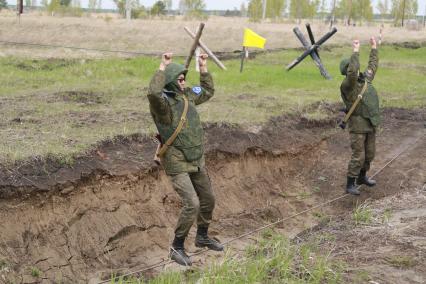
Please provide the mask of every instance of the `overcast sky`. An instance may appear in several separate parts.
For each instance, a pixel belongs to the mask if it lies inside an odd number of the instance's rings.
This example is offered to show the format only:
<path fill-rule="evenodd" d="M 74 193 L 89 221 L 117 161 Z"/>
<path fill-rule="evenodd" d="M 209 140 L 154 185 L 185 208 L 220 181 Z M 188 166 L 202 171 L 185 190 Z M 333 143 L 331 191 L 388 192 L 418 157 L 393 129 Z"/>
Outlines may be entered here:
<path fill-rule="evenodd" d="M 241 3 L 248 3 L 248 0 L 205 0 L 207 10 L 228 10 L 226 9 L 232 10 L 235 8 L 240 9 Z M 115 9 L 116 5 L 114 4 L 113 0 L 102 0 L 102 4 L 103 8 L 111 9 Z M 425 11 L 426 0 L 417 0 L 419 4 L 418 15 L 424 15 Z M 139 0 L 140 4 L 149 7 L 153 5 L 157 0 Z M 87 7 L 88 0 L 80 0 L 82 7 Z M 175 10 L 178 6 L 179 0 L 173 0 L 173 7 Z M 376 7 L 379 0 L 372 0 L 373 7 L 377 13 Z M 10 4 L 16 4 L 16 0 L 6 0 Z M 330 7 L 332 0 L 327 0 L 329 3 Z M 36 1 L 41 3 L 41 0 Z"/>

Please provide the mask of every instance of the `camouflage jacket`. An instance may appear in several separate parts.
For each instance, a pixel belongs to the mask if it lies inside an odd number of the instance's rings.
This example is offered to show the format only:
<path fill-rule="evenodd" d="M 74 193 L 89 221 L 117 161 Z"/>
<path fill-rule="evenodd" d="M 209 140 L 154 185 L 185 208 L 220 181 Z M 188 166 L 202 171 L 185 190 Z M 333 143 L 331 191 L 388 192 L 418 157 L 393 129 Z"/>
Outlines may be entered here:
<path fill-rule="evenodd" d="M 170 137 L 176 128 L 180 120 L 184 106 L 184 102 L 182 96 L 186 96 L 189 102 L 187 120 L 183 128 L 177 137 L 161 159 L 164 167 L 167 174 L 170 175 L 188 172 L 197 172 L 199 168 L 204 167 L 203 130 L 196 106 L 209 100 L 214 95 L 214 86 L 212 76 L 208 73 L 200 73 L 200 86 L 196 86 L 191 88 L 185 88 L 183 92 L 176 93 L 165 90 L 166 72 L 159 70 L 154 74 L 149 86 L 148 97 L 150 104 L 150 111 L 157 128 L 162 139 L 163 143 Z"/>
<path fill-rule="evenodd" d="M 346 77 L 341 85 L 341 96 L 348 110 L 349 110 L 359 94 L 360 94 L 364 85 L 365 81 L 367 81 L 367 89 L 364 94 L 362 99 L 354 111 L 348 122 L 350 133 L 366 133 L 373 132 L 380 122 L 379 103 L 377 92 L 372 83 L 378 67 L 378 53 L 377 49 L 371 49 L 367 70 L 363 73 L 359 73 L 360 66 L 359 61 L 359 52 L 354 52 L 351 56 L 348 67 Z"/>

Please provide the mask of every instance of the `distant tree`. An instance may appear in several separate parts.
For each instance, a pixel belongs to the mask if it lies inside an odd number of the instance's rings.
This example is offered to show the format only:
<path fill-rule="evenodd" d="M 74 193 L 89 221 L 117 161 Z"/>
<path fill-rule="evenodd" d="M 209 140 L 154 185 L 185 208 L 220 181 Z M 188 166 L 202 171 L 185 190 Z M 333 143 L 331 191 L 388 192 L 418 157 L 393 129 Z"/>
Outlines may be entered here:
<path fill-rule="evenodd" d="M 36 5 L 37 7 L 37 0 L 31 0 L 31 6 L 35 7 Z"/>
<path fill-rule="evenodd" d="M 383 0 L 381 1 L 379 0 L 378 5 L 377 3 L 377 8 L 379 11 L 382 18 L 387 14 L 389 13 L 389 4 L 388 0 Z"/>
<path fill-rule="evenodd" d="M 418 1 L 416 0 L 392 0 L 392 5 L 391 14 L 393 15 L 395 23 L 396 24 L 400 22 L 401 22 L 402 27 L 404 24 L 404 20 L 408 18 L 410 18 L 416 15 L 418 10 Z"/>
<path fill-rule="evenodd" d="M 62 6 L 66 7 L 70 6 L 71 0 L 60 0 L 60 6 Z"/>
<path fill-rule="evenodd" d="M 371 21 L 373 17 L 373 8 L 371 2 L 371 0 L 359 0 L 355 2 L 355 9 L 356 19 L 360 20 L 362 22 L 363 20 L 367 21 Z"/>
<path fill-rule="evenodd" d="M 248 12 L 249 20 L 254 22 L 258 22 L 261 20 L 262 16 L 262 8 L 263 8 L 262 4 L 262 0 L 250 0 L 248 6 Z"/>
<path fill-rule="evenodd" d="M 246 2 L 242 2 L 240 8 L 240 12 L 242 17 L 246 17 L 247 15 L 247 9 L 245 3 Z"/>
<path fill-rule="evenodd" d="M 287 0 L 268 0 L 267 2 L 266 13 L 266 17 L 268 18 L 277 19 L 281 17 L 287 5 Z"/>
<path fill-rule="evenodd" d="M 157 1 L 153 6 L 151 9 L 151 15 L 157 16 L 161 15 L 165 15 L 166 13 L 166 6 L 164 2 L 162 1 Z"/>
<path fill-rule="evenodd" d="M 7 1 L 5 0 L 0 0 L 0 12 L 2 9 L 6 9 L 8 5 Z"/>
<path fill-rule="evenodd" d="M 129 13 L 129 17 L 130 17 L 132 12 L 131 11 L 132 9 L 136 9 L 140 6 L 138 0 L 113 0 L 119 11 L 119 14 L 123 16 L 124 17 L 126 17 L 126 8 L 128 8 Z"/>
<path fill-rule="evenodd" d="M 224 16 L 227 17 L 240 17 L 241 15 L 241 13 L 235 6 L 233 10 L 229 10 L 229 9 L 225 11 Z"/>
<path fill-rule="evenodd" d="M 53 15 L 56 11 L 58 11 L 61 5 L 60 0 L 50 0 L 52 1 L 48 4 L 47 8 L 48 12 L 49 12 Z"/>
<path fill-rule="evenodd" d="M 185 14 L 191 17 L 202 17 L 203 15 L 203 10 L 204 10 L 206 6 L 204 2 L 204 0 L 184 0 L 185 5 L 186 9 L 186 13 Z"/>
<path fill-rule="evenodd" d="M 79 0 L 72 0 L 72 4 L 71 2 L 72 7 L 81 8 L 81 1 Z"/>
<path fill-rule="evenodd" d="M 368 21 L 372 20 L 373 14 L 373 10 L 371 0 L 341 0 L 336 8 L 336 12 L 338 16 L 342 17 L 347 25 L 351 25 L 351 22 L 358 20 L 362 22 L 364 20 Z"/>
<path fill-rule="evenodd" d="M 138 3 L 131 11 L 131 18 L 135 19 L 146 18 L 149 16 L 149 11 L 142 5 L 141 5 Z"/>
<path fill-rule="evenodd" d="M 180 14 L 184 14 L 183 15 L 185 14 L 187 10 L 186 1 L 184 0 L 180 0 L 179 3 L 179 10 Z"/>
<path fill-rule="evenodd" d="M 319 0 L 291 0 L 290 3 L 290 17 L 297 19 L 300 24 L 302 18 L 313 18 L 318 10 L 319 2 Z"/>
<path fill-rule="evenodd" d="M 353 18 L 355 18 L 355 9 L 353 9 L 353 0 L 341 0 L 338 4 L 336 8 L 336 15 L 344 19 L 345 24 L 350 25 Z"/>
<path fill-rule="evenodd" d="M 25 5 L 26 7 L 30 7 L 31 5 L 31 0 L 25 0 Z"/>
<path fill-rule="evenodd" d="M 97 4 L 97 0 L 89 0 L 88 5 L 89 10 L 94 11 L 95 11 Z"/>
<path fill-rule="evenodd" d="M 319 11 L 318 11 L 321 16 L 321 17 L 323 20 L 327 12 L 327 1 L 325 0 L 321 0 L 320 3 L 319 7 Z"/>
<path fill-rule="evenodd" d="M 97 3 L 97 10 L 101 10 L 102 8 L 102 0 L 98 0 Z"/>
<path fill-rule="evenodd" d="M 164 2 L 167 12 L 167 13 L 171 13 L 170 12 L 172 9 L 172 0 L 166 0 L 162 1 Z"/>

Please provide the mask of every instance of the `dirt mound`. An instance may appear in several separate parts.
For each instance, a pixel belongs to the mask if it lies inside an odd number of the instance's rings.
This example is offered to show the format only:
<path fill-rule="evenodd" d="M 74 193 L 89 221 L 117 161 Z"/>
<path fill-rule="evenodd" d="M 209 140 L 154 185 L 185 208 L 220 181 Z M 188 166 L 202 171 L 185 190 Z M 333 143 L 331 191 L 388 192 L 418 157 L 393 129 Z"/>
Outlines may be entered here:
<path fill-rule="evenodd" d="M 93 104 L 100 104 L 105 103 L 105 100 L 103 94 L 91 92 L 77 91 L 67 91 L 65 92 L 55 93 L 54 96 L 61 98 L 63 101 L 68 102 L 74 102 L 88 105 Z"/>
<path fill-rule="evenodd" d="M 41 280 L 65 283 L 84 283 L 110 277 L 111 272 L 125 273 L 167 258 L 167 253 L 180 205 L 179 199 L 172 189 L 166 176 L 151 160 L 156 145 L 150 138 L 136 135 L 102 143 L 87 155 L 77 158 L 73 166 L 62 166 L 59 161 L 35 159 L 0 171 L 1 190 L 0 209 L 1 226 L 0 259 L 1 266 L 0 277 L 22 283 L 33 283 Z M 335 129 L 334 119 L 308 126 L 300 115 L 285 115 L 272 120 L 262 127 L 243 129 L 235 125 L 221 124 L 206 124 L 206 147 L 208 168 L 217 198 L 217 205 L 211 230 L 212 235 L 225 240 L 264 224 L 293 214 L 341 193 L 345 180 L 346 165 L 350 153 L 347 133 Z M 419 174 L 423 161 L 421 149 L 426 149 L 424 138 L 416 148 L 392 165 L 378 177 L 379 186 L 362 194 L 360 198 L 349 198 L 329 208 L 324 208 L 291 220 L 279 226 L 283 233 L 293 236 L 322 220 L 323 216 L 344 211 L 366 198 L 378 199 L 396 193 L 405 185 L 409 190 L 415 183 L 424 184 L 424 176 Z M 378 152 L 374 167 L 382 165 L 399 150 L 424 134 L 423 121 L 411 120 L 413 116 L 426 111 L 419 110 L 403 119 L 385 113 L 385 121 L 378 138 Z M 196 251 L 193 242 L 194 232 L 190 233 L 187 244 L 190 252 Z M 204 265 L 204 257 L 195 258 L 195 266 Z M 38 278 L 31 276 L 31 268 L 40 271 Z"/>
<path fill-rule="evenodd" d="M 52 58 L 50 58 L 46 60 L 35 60 L 37 59 L 30 60 L 26 60 L 16 59 L 12 60 L 8 63 L 7 64 L 15 66 L 19 69 L 29 71 L 36 71 L 40 70 L 47 71 L 51 71 L 56 69 L 61 68 L 75 64 L 79 61 L 75 60 L 59 59 Z"/>

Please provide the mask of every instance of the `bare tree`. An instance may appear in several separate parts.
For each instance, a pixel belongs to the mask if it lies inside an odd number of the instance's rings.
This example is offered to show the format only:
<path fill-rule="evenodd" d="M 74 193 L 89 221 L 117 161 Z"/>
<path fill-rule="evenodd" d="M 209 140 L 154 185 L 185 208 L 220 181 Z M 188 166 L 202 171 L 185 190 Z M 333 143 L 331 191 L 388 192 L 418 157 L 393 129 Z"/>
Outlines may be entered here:
<path fill-rule="evenodd" d="M 377 5 L 377 8 L 379 11 L 383 22 L 384 17 L 389 13 L 389 4 L 388 0 L 381 0 L 383 1 L 379 1 Z"/>

